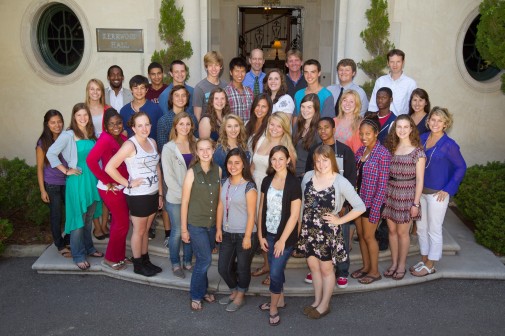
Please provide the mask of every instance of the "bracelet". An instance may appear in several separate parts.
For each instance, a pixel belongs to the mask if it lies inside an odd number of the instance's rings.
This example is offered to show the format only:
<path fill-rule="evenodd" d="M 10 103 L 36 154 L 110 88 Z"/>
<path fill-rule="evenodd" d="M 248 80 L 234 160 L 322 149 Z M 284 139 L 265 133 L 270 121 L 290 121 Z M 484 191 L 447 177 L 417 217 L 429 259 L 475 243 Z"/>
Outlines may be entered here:
<path fill-rule="evenodd" d="M 68 175 L 68 173 L 70 169 L 66 169 L 65 174 L 67 177 Z"/>
<path fill-rule="evenodd" d="M 412 207 L 413 206 L 417 208 L 420 208 L 420 204 L 418 204 L 412 203 Z"/>
<path fill-rule="evenodd" d="M 127 189 L 131 189 L 132 187 L 130 183 L 130 181 L 128 181 Z"/>
<path fill-rule="evenodd" d="M 163 197 L 163 195 L 159 195 L 159 197 Z"/>

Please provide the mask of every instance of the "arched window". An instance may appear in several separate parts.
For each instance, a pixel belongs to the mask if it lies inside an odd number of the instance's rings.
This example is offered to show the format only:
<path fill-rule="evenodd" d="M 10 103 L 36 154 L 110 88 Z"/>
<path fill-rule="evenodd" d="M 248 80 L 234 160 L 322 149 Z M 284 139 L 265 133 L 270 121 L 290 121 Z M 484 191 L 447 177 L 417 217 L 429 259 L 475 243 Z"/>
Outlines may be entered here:
<path fill-rule="evenodd" d="M 54 71 L 59 74 L 66 75 L 71 74 L 78 67 L 82 60 L 85 46 L 85 40 L 83 30 L 79 20 L 72 10 L 60 3 L 49 6 L 42 14 L 37 25 L 37 42 L 40 53 L 45 63 Z"/>

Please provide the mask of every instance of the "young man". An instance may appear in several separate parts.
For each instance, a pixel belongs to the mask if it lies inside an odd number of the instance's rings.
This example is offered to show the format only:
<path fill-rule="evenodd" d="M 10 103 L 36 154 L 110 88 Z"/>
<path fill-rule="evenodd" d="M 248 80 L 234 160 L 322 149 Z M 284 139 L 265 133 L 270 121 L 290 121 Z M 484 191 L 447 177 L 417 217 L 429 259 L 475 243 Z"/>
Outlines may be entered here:
<path fill-rule="evenodd" d="M 249 61 L 251 68 L 247 73 L 243 82 L 243 85 L 250 88 L 255 96 L 263 92 L 263 81 L 266 75 L 262 70 L 264 63 L 265 63 L 263 51 L 260 49 L 253 49 L 250 54 Z"/>
<path fill-rule="evenodd" d="M 377 113 L 381 127 L 378 137 L 379 142 L 384 145 L 386 139 L 390 129 L 394 121 L 397 117 L 391 110 L 392 103 L 394 102 L 393 97 L 393 93 L 391 89 L 387 87 L 383 87 L 378 90 L 376 96 L 376 104 L 379 109 Z"/>
<path fill-rule="evenodd" d="M 148 75 L 151 83 L 146 95 L 146 99 L 151 101 L 154 103 L 158 104 L 158 99 L 160 95 L 167 87 L 167 85 L 163 83 L 163 70 L 162 65 L 156 62 L 152 62 L 148 67 Z"/>
<path fill-rule="evenodd" d="M 193 107 L 192 102 L 194 90 L 192 86 L 191 86 L 186 83 L 187 75 L 187 70 L 186 65 L 183 61 L 179 60 L 174 60 L 170 65 L 169 74 L 172 78 L 172 82 L 160 95 L 158 99 L 160 108 L 165 116 L 169 112 L 168 103 L 169 94 L 173 87 L 179 85 L 185 86 L 189 93 L 189 105 L 187 109 L 188 114 L 193 112 Z"/>
<path fill-rule="evenodd" d="M 198 122 L 203 114 L 205 114 L 207 103 L 210 94 L 214 89 L 219 87 L 224 89 L 226 87 L 226 83 L 220 79 L 220 75 L 223 65 L 223 57 L 219 52 L 211 51 L 204 56 L 204 66 L 207 72 L 207 77 L 200 81 L 194 88 L 193 109 L 194 114 Z"/>
<path fill-rule="evenodd" d="M 123 70 L 117 65 L 112 65 L 107 72 L 107 79 L 109 82 L 110 86 L 106 88 L 105 93 L 105 100 L 106 104 L 112 107 L 118 111 L 127 104 L 132 101 L 133 97 L 131 91 L 127 89 L 122 87 L 124 79 Z"/>
<path fill-rule="evenodd" d="M 390 73 L 381 77 L 376 81 L 370 101 L 369 108 L 370 111 L 375 112 L 379 110 L 379 109 L 376 103 L 376 95 L 379 88 L 386 87 L 390 88 L 393 93 L 394 100 L 391 106 L 391 111 L 397 116 L 401 114 L 407 114 L 409 111 L 409 104 L 411 93 L 417 86 L 414 80 L 403 73 L 403 69 L 405 62 L 405 53 L 398 49 L 394 49 L 388 52 L 387 56 Z"/>
<path fill-rule="evenodd" d="M 301 70 L 302 63 L 303 59 L 302 54 L 299 50 L 290 49 L 286 54 L 286 62 L 285 64 L 289 71 L 286 75 L 286 82 L 288 89 L 288 93 L 294 100 L 296 92 L 308 86 L 306 82 Z"/>
<path fill-rule="evenodd" d="M 232 80 L 224 89 L 227 95 L 230 108 L 232 113 L 242 118 L 244 122 L 248 121 L 250 117 L 250 110 L 254 97 L 252 89 L 243 85 L 243 83 L 246 73 L 246 63 L 241 57 L 235 57 L 229 62 L 230 75 Z"/>
<path fill-rule="evenodd" d="M 368 106 L 369 104 L 367 96 L 364 90 L 359 86 L 352 81 L 355 76 L 357 71 L 357 67 L 355 62 L 351 59 L 343 59 L 338 62 L 337 67 L 338 83 L 334 85 L 328 86 L 327 88 L 332 94 L 334 99 L 335 105 L 335 116 L 337 116 L 339 111 L 339 104 L 340 98 L 343 92 L 347 90 L 355 90 L 359 94 L 361 101 L 361 109 L 360 113 L 362 117 L 368 110 Z"/>
<path fill-rule="evenodd" d="M 357 172 L 355 162 L 355 157 L 350 147 L 334 139 L 335 127 L 335 121 L 330 117 L 322 117 L 318 123 L 318 134 L 323 144 L 328 145 L 333 147 L 340 172 L 353 186 L 356 186 Z M 335 274 L 337 278 L 337 286 L 340 288 L 346 288 L 348 283 L 347 279 L 349 275 L 350 258 L 349 258 L 344 262 L 336 264 Z M 350 246 L 350 237 L 352 236 L 350 232 L 352 222 L 342 225 L 342 232 L 344 239 L 346 253 L 349 254 Z M 314 170 L 313 154 L 315 149 L 322 143 L 318 143 L 310 149 L 306 163 L 305 171 Z M 305 282 L 312 283 L 312 278 L 310 272 L 305 279 Z M 344 205 L 343 211 L 348 211 L 348 206 Z"/>
<path fill-rule="evenodd" d="M 129 83 L 133 96 L 133 101 L 122 108 L 121 107 L 120 114 L 123 120 L 124 128 L 129 138 L 134 135 L 132 129 L 128 126 L 128 122 L 133 114 L 141 111 L 146 113 L 150 117 L 151 125 L 151 130 L 149 137 L 156 140 L 157 138 L 156 130 L 158 121 L 162 117 L 162 112 L 158 105 L 146 99 L 147 89 L 148 91 L 149 82 L 147 78 L 141 75 L 135 75 L 130 79 Z"/>
<path fill-rule="evenodd" d="M 300 114 L 300 109 L 301 101 L 306 94 L 313 93 L 317 94 L 320 101 L 320 108 L 321 106 L 320 115 L 322 117 L 334 117 L 334 104 L 333 97 L 330 91 L 324 87 L 318 82 L 321 74 L 321 64 L 317 60 L 311 59 L 304 63 L 303 68 L 303 75 L 307 84 L 307 87 L 296 92 L 295 97 L 295 110 L 293 119 L 295 124 L 298 115 Z"/>

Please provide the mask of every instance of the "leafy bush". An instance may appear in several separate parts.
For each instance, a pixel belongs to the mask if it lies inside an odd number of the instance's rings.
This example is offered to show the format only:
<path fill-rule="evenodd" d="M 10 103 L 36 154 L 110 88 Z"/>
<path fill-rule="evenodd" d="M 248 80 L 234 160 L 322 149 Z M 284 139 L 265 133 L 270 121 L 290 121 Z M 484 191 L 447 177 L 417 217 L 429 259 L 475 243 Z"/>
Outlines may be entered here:
<path fill-rule="evenodd" d="M 6 219 L 0 218 L 0 254 L 2 253 L 5 248 L 4 244 L 3 243 L 12 233 L 13 229 L 12 228 L 12 224 Z"/>
<path fill-rule="evenodd" d="M 37 225 L 41 225 L 48 222 L 49 214 L 49 210 L 46 204 L 41 201 L 37 178 L 36 167 L 27 165 L 25 161 L 18 158 L 11 160 L 4 158 L 0 158 L 0 191 L 0 217 L 6 218 L 13 223 L 15 218 L 27 222 L 31 222 Z"/>
<path fill-rule="evenodd" d="M 475 223 L 476 230 L 475 235 L 477 242 L 486 247 L 499 254 L 505 254 L 505 210 L 503 206 L 505 203 L 505 162 L 491 162 L 486 165 L 476 165 L 468 168 L 464 179 L 455 198 L 455 202 L 464 215 Z"/>

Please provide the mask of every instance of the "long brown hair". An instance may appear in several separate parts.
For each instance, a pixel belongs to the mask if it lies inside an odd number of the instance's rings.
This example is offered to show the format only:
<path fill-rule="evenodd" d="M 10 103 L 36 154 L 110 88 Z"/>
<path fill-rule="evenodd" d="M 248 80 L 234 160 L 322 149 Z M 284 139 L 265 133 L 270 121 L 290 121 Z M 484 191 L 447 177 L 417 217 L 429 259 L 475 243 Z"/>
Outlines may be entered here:
<path fill-rule="evenodd" d="M 245 124 L 246 134 L 248 138 L 252 137 L 251 144 L 251 148 L 254 153 L 256 146 L 258 141 L 265 132 L 267 128 L 268 124 L 268 120 L 272 113 L 273 105 L 272 101 L 269 95 L 265 93 L 261 93 L 255 97 L 251 106 L 250 115 L 250 119 L 246 126 Z M 254 111 L 261 100 L 266 100 L 268 107 L 268 112 L 263 118 L 257 132 L 255 132 L 255 128 L 258 120 Z"/>
<path fill-rule="evenodd" d="M 272 92 L 272 91 L 268 86 L 268 79 L 272 73 L 278 73 L 280 77 L 281 85 L 272 102 L 274 104 L 278 103 L 279 98 L 286 94 L 288 90 L 286 81 L 285 76 L 281 71 L 280 69 L 276 68 L 269 70 L 263 80 L 263 84 L 264 92 L 268 94 L 271 98 Z"/>
<path fill-rule="evenodd" d="M 226 133 L 226 126 L 228 121 L 233 119 L 238 122 L 240 130 L 239 134 L 237 138 L 237 146 L 243 150 L 247 150 L 247 139 L 244 124 L 241 118 L 234 114 L 229 114 L 224 117 L 219 131 L 219 135 L 218 144 L 222 145 L 223 149 L 228 150 L 228 137 Z"/>
<path fill-rule="evenodd" d="M 224 93 L 226 103 L 221 113 L 222 118 L 227 115 L 231 113 L 231 110 L 226 92 L 221 88 L 215 88 L 211 93 L 208 100 L 206 112 L 204 116 L 209 117 L 210 121 L 211 129 L 212 131 L 219 132 L 219 128 L 217 114 L 213 104 L 214 97 L 216 93 Z"/>
<path fill-rule="evenodd" d="M 70 126 L 69 126 L 68 130 L 72 130 L 77 138 L 82 139 L 89 139 L 96 140 L 94 125 L 93 126 L 92 117 L 89 108 L 85 103 L 78 103 L 74 105 L 72 110 Z M 88 122 L 86 126 L 86 135 L 80 130 L 75 119 L 75 114 L 81 110 L 85 110 L 87 113 L 89 118 Z"/>
<path fill-rule="evenodd" d="M 309 150 L 313 143 L 317 133 L 317 125 L 319 121 L 320 117 L 320 103 L 319 98 L 316 94 L 312 93 L 304 96 L 301 102 L 300 106 L 306 102 L 312 102 L 315 111 L 310 123 L 309 127 L 307 132 L 303 138 L 302 143 L 303 148 L 307 151 Z M 302 138 L 305 127 L 305 120 L 301 115 L 298 117 L 296 126 L 297 126 L 296 132 L 293 136 L 293 144 L 296 145 Z"/>
<path fill-rule="evenodd" d="M 272 165 L 271 161 L 274 154 L 280 151 L 281 152 L 285 155 L 287 159 L 291 159 L 289 163 L 287 164 L 287 168 L 288 172 L 294 175 L 296 174 L 296 170 L 294 165 L 294 161 L 290 156 L 290 154 L 288 148 L 282 145 L 277 145 L 272 148 L 269 154 L 269 160 L 268 158 L 269 165 L 266 171 L 267 175 L 272 175 L 276 172 Z"/>
<path fill-rule="evenodd" d="M 397 118 L 393 123 L 386 139 L 385 146 L 390 152 L 392 154 L 394 154 L 397 148 L 400 141 L 399 137 L 396 133 L 396 126 L 398 121 L 405 120 L 409 122 L 411 128 L 411 132 L 409 136 L 410 141 L 412 146 L 422 148 L 421 144 L 418 130 L 416 125 L 414 121 L 411 116 L 404 114 L 400 114 Z"/>
<path fill-rule="evenodd" d="M 62 129 L 63 131 L 64 121 L 62 114 L 58 110 L 51 109 L 46 112 L 44 116 L 43 126 L 43 130 L 38 140 L 40 143 L 40 147 L 44 154 L 47 153 L 48 148 L 55 142 L 53 135 L 48 125 L 50 119 L 56 116 L 60 118 L 63 124 Z M 44 164 L 49 166 L 49 162 L 46 156 L 44 155 Z"/>
<path fill-rule="evenodd" d="M 182 119 L 187 118 L 190 120 L 191 124 L 190 133 L 189 131 L 188 138 L 190 150 L 193 155 L 196 153 L 196 140 L 194 136 L 194 130 L 195 126 L 191 117 L 187 112 L 181 112 L 177 114 L 176 114 L 173 121 L 171 130 L 169 138 L 170 141 L 175 141 L 177 137 L 177 133 L 176 126 Z"/>

